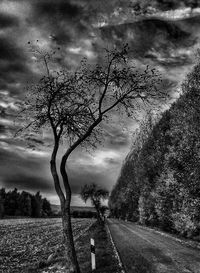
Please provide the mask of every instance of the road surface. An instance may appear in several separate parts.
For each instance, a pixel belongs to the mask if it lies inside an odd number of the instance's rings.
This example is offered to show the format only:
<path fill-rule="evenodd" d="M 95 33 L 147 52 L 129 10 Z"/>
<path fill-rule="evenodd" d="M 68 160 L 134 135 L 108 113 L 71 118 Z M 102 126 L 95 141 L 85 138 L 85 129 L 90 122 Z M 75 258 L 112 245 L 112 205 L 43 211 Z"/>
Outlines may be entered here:
<path fill-rule="evenodd" d="M 194 247 L 187 246 L 186 244 L 177 241 L 172 237 L 167 237 L 150 229 L 144 228 L 129 222 L 120 221 L 115 219 L 109 219 L 108 223 L 112 236 L 114 242 L 118 251 L 126 272 L 129 273 L 194 273 L 200 273 L 200 250 Z"/>

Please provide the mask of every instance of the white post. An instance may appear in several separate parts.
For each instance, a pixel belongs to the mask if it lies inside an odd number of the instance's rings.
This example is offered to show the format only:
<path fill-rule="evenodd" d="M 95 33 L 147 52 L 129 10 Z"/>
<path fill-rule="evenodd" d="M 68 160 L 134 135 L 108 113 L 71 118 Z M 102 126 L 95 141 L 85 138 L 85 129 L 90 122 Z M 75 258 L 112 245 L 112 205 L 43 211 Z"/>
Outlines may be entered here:
<path fill-rule="evenodd" d="M 91 260 L 92 270 L 93 272 L 96 268 L 95 253 L 95 246 L 94 239 L 91 238 L 90 243 L 91 241 Z"/>

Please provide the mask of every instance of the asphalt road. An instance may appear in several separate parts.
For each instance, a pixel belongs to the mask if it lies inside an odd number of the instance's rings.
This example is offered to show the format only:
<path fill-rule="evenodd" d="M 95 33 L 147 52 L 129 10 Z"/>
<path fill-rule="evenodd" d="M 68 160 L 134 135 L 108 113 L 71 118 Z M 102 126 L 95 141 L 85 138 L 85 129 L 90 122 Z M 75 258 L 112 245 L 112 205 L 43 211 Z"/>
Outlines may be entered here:
<path fill-rule="evenodd" d="M 126 222 L 113 219 L 109 219 L 108 224 L 115 244 L 118 251 L 126 272 L 129 273 L 194 273 L 200 273 L 200 250 L 194 247 L 187 246 L 186 244 L 177 241 L 173 238 L 164 236 L 149 229 L 144 228 L 129 222 Z"/>

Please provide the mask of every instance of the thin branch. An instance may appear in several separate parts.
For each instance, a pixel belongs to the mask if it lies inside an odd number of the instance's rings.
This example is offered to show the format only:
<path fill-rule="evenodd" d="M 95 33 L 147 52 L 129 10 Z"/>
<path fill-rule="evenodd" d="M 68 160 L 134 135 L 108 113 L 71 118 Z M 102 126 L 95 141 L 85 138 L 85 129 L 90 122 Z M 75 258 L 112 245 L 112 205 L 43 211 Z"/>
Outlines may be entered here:
<path fill-rule="evenodd" d="M 43 56 L 44 61 L 47 72 L 48 77 L 50 77 L 50 74 L 48 64 L 46 58 L 46 56 Z"/>
<path fill-rule="evenodd" d="M 96 120 L 94 114 L 96 112 L 92 112 L 91 108 L 88 106 L 89 111 L 94 122 Z"/>
<path fill-rule="evenodd" d="M 33 124 L 37 121 L 35 120 L 31 122 L 26 126 L 22 128 L 18 129 L 14 135 L 15 138 L 20 132 L 21 132 L 27 129 Z"/>
<path fill-rule="evenodd" d="M 103 100 L 106 94 L 108 88 L 109 82 L 109 77 L 112 63 L 114 59 L 114 56 L 110 61 L 108 67 L 106 75 L 107 75 L 106 78 L 106 80 L 104 90 L 101 97 L 100 96 L 99 104 L 99 108 L 98 106 L 99 110 L 99 114 L 101 114 Z"/>
<path fill-rule="evenodd" d="M 92 124 L 81 138 L 80 138 L 74 143 L 73 143 L 71 147 L 69 147 L 65 154 L 63 156 L 61 164 L 64 164 L 65 165 L 67 159 L 74 149 L 79 146 L 79 144 L 85 140 L 89 135 L 90 137 L 90 135 L 95 127 L 102 121 L 102 115 L 97 118 L 99 119 L 96 119 L 96 121 L 92 123 Z"/>

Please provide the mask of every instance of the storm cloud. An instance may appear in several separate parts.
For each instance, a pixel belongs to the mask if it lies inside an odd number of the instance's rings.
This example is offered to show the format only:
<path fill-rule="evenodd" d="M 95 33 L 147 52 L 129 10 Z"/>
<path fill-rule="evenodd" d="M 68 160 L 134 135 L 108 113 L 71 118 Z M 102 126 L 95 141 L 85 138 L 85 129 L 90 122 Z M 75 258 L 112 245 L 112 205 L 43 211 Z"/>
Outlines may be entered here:
<path fill-rule="evenodd" d="M 29 133 L 21 140 L 13 137 L 17 126 L 15 122 L 15 118 L 27 92 L 27 85 L 39 79 L 44 74 L 44 68 L 39 64 L 35 62 L 30 50 L 28 42 L 35 45 L 36 41 L 49 50 L 60 47 L 62 54 L 57 60 L 59 64 L 67 67 L 78 66 L 82 57 L 87 57 L 89 61 L 93 62 L 102 60 L 102 52 L 105 47 L 114 46 L 119 49 L 123 44 L 128 43 L 131 51 L 130 55 L 136 67 L 148 64 L 158 69 L 163 76 L 163 86 L 171 95 L 176 94 L 182 80 L 195 62 L 194 52 L 198 46 L 200 37 L 200 15 L 198 10 L 192 14 L 189 10 L 186 15 L 180 15 L 182 11 L 177 10 L 178 17 L 163 14 L 160 10 L 169 10 L 168 5 L 157 5 L 158 11 L 157 15 L 135 18 L 133 14 L 129 12 L 120 13 L 120 8 L 130 12 L 130 6 L 127 1 L 117 1 L 113 0 L 106 4 L 100 4 L 100 1 L 90 0 L 22 0 L 18 1 L 10 0 L 2 0 L 0 4 L 0 187 L 5 187 L 9 189 L 16 187 L 21 190 L 40 191 L 55 200 L 53 182 L 49 170 L 49 160 L 52 147 L 52 138 L 49 131 L 37 136 Z M 110 126 L 105 125 L 103 145 L 99 146 L 95 151 L 88 153 L 84 150 L 77 150 L 73 155 L 68 166 L 72 191 L 77 196 L 82 185 L 86 183 L 95 182 L 111 190 L 119 174 L 120 167 L 131 145 L 131 136 L 136 126 L 136 122 L 133 118 L 124 120 L 126 130 L 114 116 Z M 178 1 L 176 6 L 171 8 L 180 8 Z M 66 148 L 63 142 L 62 151 Z M 117 3 L 121 4 L 117 10 Z"/>

